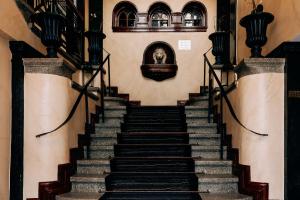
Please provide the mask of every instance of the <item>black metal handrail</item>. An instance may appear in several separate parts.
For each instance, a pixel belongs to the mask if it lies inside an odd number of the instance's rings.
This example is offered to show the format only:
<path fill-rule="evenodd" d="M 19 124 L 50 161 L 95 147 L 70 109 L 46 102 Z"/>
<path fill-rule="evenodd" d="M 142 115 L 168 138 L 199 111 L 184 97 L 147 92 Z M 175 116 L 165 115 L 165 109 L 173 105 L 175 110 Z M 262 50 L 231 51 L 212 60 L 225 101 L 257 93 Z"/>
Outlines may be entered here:
<path fill-rule="evenodd" d="M 224 88 L 214 69 L 207 56 L 207 53 L 212 49 L 210 48 L 207 52 L 203 54 L 204 58 L 204 69 L 207 65 L 208 66 L 209 78 L 208 85 L 209 103 L 208 116 L 208 120 L 209 124 L 211 120 L 211 116 L 213 101 L 213 78 L 215 79 L 219 87 L 220 91 L 220 112 L 219 121 L 218 125 L 220 134 L 221 134 L 221 138 L 220 151 L 221 155 L 220 156 L 222 160 L 223 158 L 223 152 L 225 137 L 225 132 L 223 124 L 223 99 L 224 99 L 229 109 L 231 115 L 236 122 L 242 127 L 248 131 L 257 135 L 262 136 L 268 136 L 268 134 L 265 134 L 259 133 L 248 128 L 239 120 L 230 101 Z M 206 69 L 205 68 L 203 73 L 206 73 Z M 206 84 L 204 81 L 204 86 L 206 86 Z M 204 74 L 204 78 L 206 75 Z"/>
<path fill-rule="evenodd" d="M 91 83 L 92 83 L 99 73 L 100 71 L 101 73 L 101 83 L 103 80 L 103 75 L 105 72 L 104 68 L 103 67 L 106 62 L 110 59 L 110 55 L 109 53 L 99 66 L 95 73 L 92 76 L 83 87 L 74 104 L 67 118 L 65 119 L 63 123 L 62 123 L 56 128 L 50 131 L 40 134 L 36 136 L 38 138 L 49 134 L 54 132 L 58 130 L 70 121 L 74 115 L 80 103 L 83 96 L 85 95 L 86 103 L 86 124 L 89 124 L 90 122 L 89 117 L 89 113 L 88 102 L 87 98 L 88 89 Z M 103 92 L 105 88 L 101 87 L 101 104 L 103 104 L 102 111 L 102 116 L 104 122 L 104 104 L 103 100 L 104 98 L 104 94 Z M 91 132 L 87 131 L 87 135 L 88 134 Z M 102 83 L 101 86 L 103 86 Z"/>

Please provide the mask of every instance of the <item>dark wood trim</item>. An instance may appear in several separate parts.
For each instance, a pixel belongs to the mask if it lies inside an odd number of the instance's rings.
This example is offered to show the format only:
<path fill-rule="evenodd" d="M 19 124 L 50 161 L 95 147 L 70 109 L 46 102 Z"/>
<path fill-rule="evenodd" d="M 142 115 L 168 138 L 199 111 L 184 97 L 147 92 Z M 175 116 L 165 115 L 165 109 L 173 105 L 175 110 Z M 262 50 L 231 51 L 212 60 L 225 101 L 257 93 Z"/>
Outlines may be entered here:
<path fill-rule="evenodd" d="M 10 175 L 10 200 L 23 200 L 23 175 L 24 165 L 23 167 L 24 159 L 24 67 L 22 59 L 24 58 L 43 57 L 45 56 L 30 46 L 26 43 L 22 41 L 10 41 L 10 50 L 12 54 L 11 65 L 12 63 L 11 88 L 12 99 L 11 138 L 11 152 Z"/>
<path fill-rule="evenodd" d="M 254 182 L 251 181 L 251 167 L 247 165 L 245 165 L 239 164 L 239 150 L 235 148 L 228 149 L 229 159 L 230 157 L 233 161 L 233 174 L 239 177 L 239 184 L 238 188 L 240 193 L 254 197 L 253 198 L 253 200 L 268 200 L 269 198 L 269 185 L 268 183 Z"/>
<path fill-rule="evenodd" d="M 43 200 L 55 200 L 55 196 L 61 194 L 66 193 L 71 191 L 71 186 L 70 177 L 76 173 L 77 164 L 77 160 L 81 160 L 84 159 L 84 150 L 83 146 L 89 144 L 89 138 L 86 137 L 86 135 L 78 135 L 78 146 L 79 147 L 70 149 L 70 162 L 65 164 L 58 165 L 58 168 L 57 181 L 44 182 L 40 182 L 39 185 L 39 195 L 38 199 Z"/>
<path fill-rule="evenodd" d="M 72 82 L 72 88 L 79 92 L 81 92 L 83 90 L 83 86 L 82 86 L 79 84 L 73 81 Z M 99 97 L 93 93 L 91 92 L 86 93 L 88 94 L 88 98 L 89 97 L 93 100 L 98 101 L 99 99 Z"/>
<path fill-rule="evenodd" d="M 79 134 L 78 137 L 78 146 L 79 147 L 70 149 L 70 162 L 65 164 L 62 164 L 58 166 L 58 170 L 57 181 L 44 182 L 40 182 L 39 185 L 39 198 L 37 199 L 43 200 L 47 199 L 48 200 L 55 200 L 55 196 L 61 194 L 66 193 L 71 191 L 71 186 L 70 177 L 76 173 L 77 165 L 77 160 L 81 160 L 84 159 L 84 146 L 86 146 L 90 144 L 90 139 L 89 135 L 83 134 Z M 91 117 L 91 122 L 93 127 L 94 127 L 96 122 L 97 124 L 99 120 L 99 115 L 101 111 L 101 106 L 100 108 L 97 104 L 96 107 L 96 113 L 91 113 L 92 119 Z"/>
<path fill-rule="evenodd" d="M 206 32 L 208 28 L 207 26 L 201 27 L 183 27 L 179 26 L 181 27 L 170 27 L 160 28 L 142 27 L 135 27 L 131 28 L 127 27 L 126 28 L 120 27 L 113 27 L 113 32 Z"/>

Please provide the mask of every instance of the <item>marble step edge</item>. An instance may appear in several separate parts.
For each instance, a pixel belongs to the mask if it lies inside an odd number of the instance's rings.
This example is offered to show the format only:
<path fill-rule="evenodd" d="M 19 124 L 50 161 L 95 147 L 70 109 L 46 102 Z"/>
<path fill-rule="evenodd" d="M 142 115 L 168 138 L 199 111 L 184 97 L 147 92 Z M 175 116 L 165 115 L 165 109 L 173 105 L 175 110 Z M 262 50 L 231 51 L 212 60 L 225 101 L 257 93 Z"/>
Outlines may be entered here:
<path fill-rule="evenodd" d="M 191 146 L 192 150 L 193 151 L 206 150 L 214 150 L 219 151 L 220 149 L 220 145 L 207 145 L 189 144 L 116 144 L 114 145 L 92 145 L 90 146 L 90 150 L 94 151 L 97 150 L 114 150 L 114 146 L 118 145 L 119 146 L 155 146 Z M 227 150 L 227 146 L 223 146 L 224 151 L 226 151 Z"/>
<path fill-rule="evenodd" d="M 230 160 L 226 160 L 210 159 L 194 158 L 195 166 L 207 166 L 205 165 L 214 166 L 226 166 L 231 167 L 232 165 L 232 161 Z M 78 160 L 77 163 L 78 166 L 88 166 L 92 165 L 105 166 L 110 166 L 110 159 L 91 159 L 87 160 L 87 159 L 85 160 Z M 121 157 L 122 159 L 126 159 L 127 158 Z M 147 161 L 147 159 L 152 159 L 150 158 L 146 158 Z M 141 158 L 141 159 L 145 159 L 145 158 Z M 129 159 L 131 159 L 130 157 Z M 154 157 L 153 159 L 155 159 Z"/>
<path fill-rule="evenodd" d="M 128 102 L 128 100 L 120 97 L 115 97 L 105 96 L 104 99 L 104 101 L 115 101 Z"/>
<path fill-rule="evenodd" d="M 237 183 L 239 178 L 231 174 L 199 174 L 195 173 L 198 178 L 198 182 L 201 183 L 214 183 L 218 184 L 231 183 Z M 110 174 L 74 174 L 76 175 L 70 177 L 70 181 L 73 183 L 81 183 L 79 182 L 88 183 L 105 183 L 105 178 Z M 121 173 L 118 172 L 113 174 L 128 174 L 133 175 L 137 173 L 133 172 L 123 172 Z M 140 174 L 154 174 L 151 172 L 143 172 Z M 174 172 L 169 173 L 165 172 L 161 174 L 173 174 L 174 176 Z M 180 174 L 194 174 L 194 173 L 186 173 L 182 172 L 184 173 L 177 173 Z"/>
<path fill-rule="evenodd" d="M 104 193 L 92 192 L 89 193 L 85 192 L 70 192 L 68 193 L 67 193 L 56 196 L 56 200 L 99 200 L 99 199 L 103 194 Z M 252 200 L 252 197 L 244 195 L 237 193 L 220 193 L 216 194 L 208 193 L 199 193 L 200 197 L 201 195 L 202 200 Z"/>
<path fill-rule="evenodd" d="M 210 139 L 218 139 L 222 136 L 219 134 L 203 133 L 186 133 L 189 135 L 189 139 L 197 139 L 201 138 Z M 103 133 L 99 134 L 92 134 L 91 137 L 93 139 L 109 138 L 113 139 L 117 139 L 118 134 L 119 135 L 122 135 L 122 133 L 113 133 L 109 132 L 108 134 Z M 135 134 L 131 135 L 133 136 L 138 136 L 139 133 Z M 130 137 L 130 134 L 127 135 L 125 135 Z M 149 135 L 151 134 L 150 132 Z M 164 134 L 163 132 L 162 134 Z"/>
<path fill-rule="evenodd" d="M 119 105 L 115 105 L 113 106 L 107 106 L 106 105 L 105 110 L 123 110 L 127 111 L 127 107 L 125 106 Z"/>
<path fill-rule="evenodd" d="M 191 105 L 189 106 L 185 106 L 185 111 L 194 111 L 192 110 L 201 111 L 208 111 L 208 108 L 200 105 Z"/>

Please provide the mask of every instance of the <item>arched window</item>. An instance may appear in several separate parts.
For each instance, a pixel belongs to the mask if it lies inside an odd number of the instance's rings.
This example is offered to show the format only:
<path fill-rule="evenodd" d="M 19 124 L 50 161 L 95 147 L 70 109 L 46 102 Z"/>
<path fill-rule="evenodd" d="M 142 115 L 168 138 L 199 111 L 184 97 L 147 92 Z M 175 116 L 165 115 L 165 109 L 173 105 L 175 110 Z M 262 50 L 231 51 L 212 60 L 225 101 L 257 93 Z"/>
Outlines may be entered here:
<path fill-rule="evenodd" d="M 156 28 L 161 28 L 170 26 L 171 10 L 166 4 L 159 2 L 154 4 L 150 7 L 148 14 L 150 26 Z"/>
<path fill-rule="evenodd" d="M 186 27 L 202 27 L 206 26 L 206 10 L 205 6 L 202 3 L 194 1 L 192 2 L 188 2 L 190 3 L 186 4 L 182 11 L 183 15 L 183 25 Z"/>
<path fill-rule="evenodd" d="M 133 28 L 136 26 L 137 16 L 137 10 L 135 6 L 131 3 L 126 1 L 125 1 L 118 3 L 115 7 L 113 13 L 113 27 L 126 28 Z"/>

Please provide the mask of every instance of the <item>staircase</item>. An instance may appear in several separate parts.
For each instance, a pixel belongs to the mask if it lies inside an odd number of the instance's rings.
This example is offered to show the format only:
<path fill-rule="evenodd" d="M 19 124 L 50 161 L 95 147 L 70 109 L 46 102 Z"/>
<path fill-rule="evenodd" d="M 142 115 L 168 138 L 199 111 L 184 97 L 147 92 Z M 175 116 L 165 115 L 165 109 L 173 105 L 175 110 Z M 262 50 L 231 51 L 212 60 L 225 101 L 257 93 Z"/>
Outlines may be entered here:
<path fill-rule="evenodd" d="M 90 159 L 77 161 L 77 174 L 71 178 L 72 186 L 72 192 L 57 196 L 56 200 L 94 200 L 98 199 L 105 200 L 188 200 L 196 199 L 211 200 L 229 199 L 234 200 L 251 200 L 252 198 L 238 193 L 238 178 L 232 175 L 232 162 L 228 160 L 220 160 L 220 136 L 217 132 L 217 126 L 212 123 L 207 123 L 208 101 L 207 96 L 193 97 L 191 106 L 182 107 L 170 106 L 153 106 L 131 107 L 124 106 L 124 100 L 120 98 L 106 98 L 106 123 L 96 124 L 96 134 L 92 136 L 90 148 Z M 223 152 L 226 156 L 226 147 Z"/>

